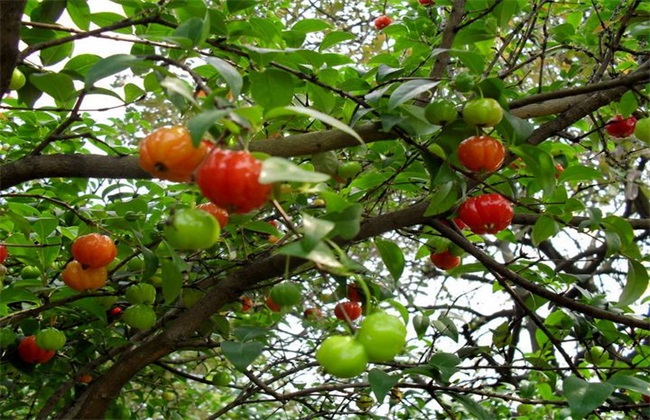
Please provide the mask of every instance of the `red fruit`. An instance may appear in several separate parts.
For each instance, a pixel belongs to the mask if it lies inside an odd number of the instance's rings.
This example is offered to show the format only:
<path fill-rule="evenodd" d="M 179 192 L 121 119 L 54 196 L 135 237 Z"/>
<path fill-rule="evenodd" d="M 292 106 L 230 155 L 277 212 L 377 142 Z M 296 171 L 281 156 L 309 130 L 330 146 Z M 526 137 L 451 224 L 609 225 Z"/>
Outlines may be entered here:
<path fill-rule="evenodd" d="M 360 304 L 357 302 L 346 301 L 348 302 L 342 302 L 336 305 L 334 309 L 334 313 L 337 318 L 341 320 L 345 320 L 354 321 L 360 317 L 362 313 L 362 309 Z"/>
<path fill-rule="evenodd" d="M 248 312 L 254 306 L 253 302 L 251 298 L 247 296 L 243 296 L 239 299 L 242 305 L 242 312 Z"/>
<path fill-rule="evenodd" d="M 634 133 L 637 121 L 635 117 L 631 116 L 627 118 L 623 118 L 621 115 L 617 115 L 609 120 L 606 125 L 606 130 L 609 135 L 616 138 L 622 138 L 630 136 Z"/>
<path fill-rule="evenodd" d="M 202 141 L 198 147 L 194 146 L 190 133 L 185 127 L 179 126 L 158 128 L 142 140 L 139 147 L 140 155 L 140 167 L 157 178 L 179 182 L 189 182 L 192 178 L 192 174 L 208 153 L 208 142 Z"/>
<path fill-rule="evenodd" d="M 498 170 L 501 166 L 505 157 L 505 149 L 502 143 L 498 140 L 488 136 L 473 136 L 462 141 L 459 146 L 457 152 L 460 163 L 472 172 L 492 172 Z"/>
<path fill-rule="evenodd" d="M 90 383 L 93 379 L 92 375 L 88 374 L 77 377 L 77 381 L 78 383 L 82 383 L 86 384 Z"/>
<path fill-rule="evenodd" d="M 267 297 L 265 303 L 266 305 L 271 311 L 276 312 L 280 312 L 281 310 L 281 306 L 274 302 L 270 297 Z"/>
<path fill-rule="evenodd" d="M 500 194 L 491 193 L 470 198 L 461 205 L 458 211 L 459 218 L 468 226 L 473 233 L 478 234 L 494 234 L 499 232 L 509 226 L 512 220 L 514 213 L 512 204 Z"/>
<path fill-rule="evenodd" d="M 322 311 L 318 308 L 308 308 L 304 311 L 303 315 L 305 319 L 310 319 L 314 320 L 315 319 L 319 319 L 323 317 L 323 315 Z"/>
<path fill-rule="evenodd" d="M 642 400 L 646 403 L 650 404 L 650 395 L 643 394 L 642 396 Z"/>
<path fill-rule="evenodd" d="M 555 165 L 556 172 L 555 177 L 557 180 L 560 176 L 562 172 L 563 173 L 565 169 L 564 168 L 561 164 L 557 163 Z"/>
<path fill-rule="evenodd" d="M 392 19 L 385 15 L 383 15 L 375 19 L 374 23 L 375 29 L 379 30 L 383 29 L 388 26 L 392 23 Z"/>
<path fill-rule="evenodd" d="M 8 251 L 5 245 L 0 245 L 0 264 L 4 263 L 8 255 Z"/>
<path fill-rule="evenodd" d="M 439 253 L 434 253 L 430 254 L 430 259 L 433 264 L 437 267 L 443 270 L 449 270 L 455 268 L 460 265 L 461 257 L 454 255 L 447 250 Z"/>
<path fill-rule="evenodd" d="M 24 338 L 20 343 L 18 347 L 18 352 L 19 356 L 25 363 L 34 364 L 43 364 L 48 362 L 55 355 L 55 350 L 45 350 L 37 346 L 36 341 L 36 335 L 32 335 Z"/>
<path fill-rule="evenodd" d="M 109 310 L 108 313 L 109 317 L 116 317 L 122 314 L 123 313 L 123 309 L 122 308 L 118 306 L 119 307 L 114 307 Z"/>
<path fill-rule="evenodd" d="M 349 301 L 362 303 L 364 300 L 364 295 L 362 290 L 359 286 L 355 285 L 352 285 L 348 284 L 346 289 L 347 295 Z"/>
<path fill-rule="evenodd" d="M 245 151 L 222 150 L 215 147 L 198 168 L 196 174 L 197 183 L 203 195 L 218 206 L 231 213 L 247 213 L 264 205 L 268 199 L 272 189 L 272 184 L 260 184 L 259 179 L 262 166 L 261 162 Z"/>
<path fill-rule="evenodd" d="M 75 239 L 71 248 L 71 253 L 74 259 L 80 263 L 86 268 L 98 268 L 107 266 L 116 257 L 117 251 L 116 247 L 112 239 L 108 236 L 96 233 L 81 236 Z"/>
<path fill-rule="evenodd" d="M 418 0 L 421 5 L 428 6 L 432 4 L 433 4 L 433 0 Z"/>
<path fill-rule="evenodd" d="M 92 268 L 84 269 L 81 263 L 75 260 L 73 260 L 67 264 L 61 274 L 61 277 L 64 283 L 69 287 L 77 291 L 94 290 L 101 288 L 105 285 L 108 276 L 106 267 Z"/>
<path fill-rule="evenodd" d="M 224 228 L 228 223 L 229 219 L 229 215 L 227 211 L 218 206 L 213 203 L 204 203 L 197 206 L 198 209 L 202 210 L 207 212 L 217 219 L 221 228 Z"/>
<path fill-rule="evenodd" d="M 468 228 L 468 227 L 459 217 L 453 219 L 453 223 L 461 230 Z"/>

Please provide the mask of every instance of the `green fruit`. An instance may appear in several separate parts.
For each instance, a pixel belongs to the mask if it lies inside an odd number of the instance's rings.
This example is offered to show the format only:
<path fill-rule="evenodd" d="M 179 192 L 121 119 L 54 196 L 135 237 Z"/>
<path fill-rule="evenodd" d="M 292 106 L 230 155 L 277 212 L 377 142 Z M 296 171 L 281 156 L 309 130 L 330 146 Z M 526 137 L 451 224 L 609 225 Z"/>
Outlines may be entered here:
<path fill-rule="evenodd" d="M 383 362 L 392 360 L 404 348 L 406 341 L 406 327 L 398 317 L 382 312 L 376 312 L 367 316 L 361 323 L 357 335 L 357 340 L 364 346 L 369 360 L 373 362 Z"/>
<path fill-rule="evenodd" d="M 154 326 L 156 321 L 156 314 L 151 306 L 141 304 L 137 304 L 127 308 L 123 314 L 123 319 L 126 324 L 133 328 L 144 330 L 148 329 Z"/>
<path fill-rule="evenodd" d="M 534 411 L 534 406 L 529 404 L 520 404 L 517 408 L 517 414 L 521 415 L 522 416 L 530 414 Z"/>
<path fill-rule="evenodd" d="M 359 409 L 360 410 L 365 412 L 369 411 L 371 407 L 375 404 L 375 400 L 369 395 L 363 394 L 357 398 L 356 403 L 356 404 Z"/>
<path fill-rule="evenodd" d="M 281 306 L 293 306 L 298 304 L 301 302 L 302 298 L 301 288 L 297 284 L 290 282 L 284 282 L 275 285 L 270 291 L 269 295 L 272 300 L 277 304 Z"/>
<path fill-rule="evenodd" d="M 650 143 L 650 117 L 649 117 L 638 120 L 635 127 L 634 135 L 640 140 L 646 143 Z"/>
<path fill-rule="evenodd" d="M 360 375 L 367 368 L 368 358 L 364 346 L 351 336 L 340 336 L 336 335 L 329 337 L 322 342 L 316 353 L 316 359 L 326 372 L 340 378 L 351 378 Z"/>
<path fill-rule="evenodd" d="M 339 162 L 336 152 L 332 151 L 325 152 L 319 153 L 311 155 L 311 160 L 314 167 L 316 171 L 331 175 L 336 175 L 338 170 Z"/>
<path fill-rule="evenodd" d="M 229 373 L 225 371 L 221 371 L 216 374 L 212 377 L 212 381 L 213 385 L 218 386 L 226 386 L 232 383 L 232 378 Z"/>
<path fill-rule="evenodd" d="M 465 93 L 470 91 L 474 88 L 475 84 L 475 78 L 468 72 L 462 72 L 457 75 L 452 83 L 452 87 L 458 91 Z"/>
<path fill-rule="evenodd" d="M 24 74 L 18 69 L 14 68 L 12 73 L 11 80 L 9 85 L 9 89 L 12 90 L 18 90 L 22 88 L 25 84 L 26 82 L 26 78 Z"/>
<path fill-rule="evenodd" d="M 454 103 L 448 100 L 440 100 L 429 103 L 425 109 L 425 117 L 431 124 L 443 126 L 455 120 L 458 116 L 458 112 Z"/>
<path fill-rule="evenodd" d="M 337 175 L 345 179 L 350 179 L 354 177 L 363 170 L 362 165 L 358 162 L 352 161 L 343 163 L 338 167 L 337 171 Z"/>
<path fill-rule="evenodd" d="M 150 284 L 146 283 L 141 283 L 132 285 L 127 289 L 125 293 L 125 297 L 128 302 L 132 304 L 146 304 L 150 305 L 155 302 L 156 294 L 156 290 L 154 286 Z"/>
<path fill-rule="evenodd" d="M 166 401 L 172 401 L 175 399 L 175 395 L 173 392 L 169 391 L 164 391 L 162 394 L 162 398 Z"/>
<path fill-rule="evenodd" d="M 0 349 L 5 348 L 11 346 L 15 343 L 17 339 L 17 335 L 16 334 L 12 329 L 8 328 L 1 328 L 0 331 Z"/>
<path fill-rule="evenodd" d="M 36 335 L 36 345 L 44 350 L 59 350 L 64 346 L 66 342 L 66 338 L 65 334 L 61 331 L 55 328 L 46 328 L 40 331 Z"/>
<path fill-rule="evenodd" d="M 418 338 L 422 338 L 426 332 L 430 325 L 430 318 L 426 315 L 416 315 L 413 319 L 413 326 Z"/>
<path fill-rule="evenodd" d="M 41 276 L 41 272 L 39 268 L 34 266 L 24 266 L 21 270 L 20 274 L 21 278 L 26 279 L 35 279 L 40 277 Z"/>
<path fill-rule="evenodd" d="M 141 271 L 145 268 L 145 264 L 143 259 L 138 257 L 134 257 L 129 260 L 127 264 L 127 269 L 130 271 Z"/>
<path fill-rule="evenodd" d="M 197 289 L 187 288 L 182 289 L 182 299 L 184 307 L 190 307 L 195 305 L 206 293 L 202 291 Z"/>
<path fill-rule="evenodd" d="M 603 347 L 599 346 L 593 346 L 586 350 L 585 356 L 585 360 L 589 363 L 596 365 L 601 364 L 608 361 L 610 358 L 609 354 Z"/>
<path fill-rule="evenodd" d="M 492 127 L 498 124 L 503 117 L 503 110 L 500 105 L 495 99 L 489 98 L 480 98 L 469 101 L 465 106 L 462 112 L 463 119 L 469 126 L 488 127 Z"/>
<path fill-rule="evenodd" d="M 220 234 L 220 227 L 218 221 L 211 215 L 203 210 L 186 208 L 177 211 L 172 217 L 165 227 L 163 232 L 166 240 L 174 249 L 194 251 L 209 248 L 218 241 Z"/>

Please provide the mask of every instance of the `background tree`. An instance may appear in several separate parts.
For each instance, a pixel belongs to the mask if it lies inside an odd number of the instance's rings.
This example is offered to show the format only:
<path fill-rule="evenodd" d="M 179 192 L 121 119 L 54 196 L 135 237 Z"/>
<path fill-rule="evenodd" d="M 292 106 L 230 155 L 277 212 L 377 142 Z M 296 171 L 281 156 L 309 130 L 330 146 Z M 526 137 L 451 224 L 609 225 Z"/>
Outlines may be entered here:
<path fill-rule="evenodd" d="M 2 92 L 0 187 L 0 241 L 7 251 L 0 303 L 2 380 L 0 410 L 6 417 L 117 418 L 340 418 L 347 416 L 414 418 L 536 418 L 648 416 L 650 402 L 647 242 L 650 226 L 647 184 L 648 98 L 648 3 L 639 0 L 559 3 L 550 1 L 491 0 L 347 2 L 342 1 L 150 0 L 30 0 L 0 3 L 0 88 Z M 246 149 L 265 161 L 262 181 L 274 181 L 273 197 L 263 208 L 231 216 L 217 244 L 203 251 L 176 251 L 162 235 L 171 215 L 206 202 L 195 183 L 156 180 L 138 165 L 138 142 L 158 127 L 175 124 L 187 125 L 197 146 L 203 137 L 222 148 Z M 362 301 L 366 315 L 376 307 L 398 315 L 408 327 L 407 347 L 393 360 L 370 364 L 366 372 L 344 380 L 325 373 L 316 361 L 316 350 L 329 335 L 354 335 L 360 322 L 335 318 L 334 306 L 353 297 Z M 109 266 L 106 286 L 79 292 L 64 285 L 62 271 L 72 259 L 72 241 L 89 233 L 102 233 L 115 241 L 117 257 Z M 513 222 L 500 232 L 475 235 L 454 220 L 469 197 L 499 193 L 514 210 Z M 463 139 L 482 134 L 498 138 L 508 153 L 496 172 L 468 170 L 482 155 L 475 151 L 460 159 L 458 149 Z M 272 311 L 265 302 L 272 286 L 288 280 L 300 288 L 301 303 Z M 28 346 L 31 334 L 56 351 L 51 360 Z M 19 89 L 11 80 L 15 63 L 27 80 Z M 429 256 L 446 252 L 444 270 L 432 265 Z M 388 15 L 391 24 L 377 31 L 373 20 Z M 96 105 L 95 98 L 120 100 L 118 107 Z M 640 122 L 631 132 L 623 124 L 632 117 Z M 472 112 L 468 102 L 490 97 Z M 76 52 L 92 39 L 93 53 Z M 501 111 L 504 119 L 483 125 Z M 490 211 L 460 218 L 467 222 Z"/>

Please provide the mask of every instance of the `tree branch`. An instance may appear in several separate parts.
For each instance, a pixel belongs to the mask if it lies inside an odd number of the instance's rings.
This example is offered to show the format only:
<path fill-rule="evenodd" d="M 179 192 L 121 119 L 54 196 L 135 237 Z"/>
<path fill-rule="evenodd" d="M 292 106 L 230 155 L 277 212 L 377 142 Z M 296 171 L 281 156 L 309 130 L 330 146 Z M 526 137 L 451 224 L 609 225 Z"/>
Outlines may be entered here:
<path fill-rule="evenodd" d="M 14 0 L 12 1 L 0 1 L 0 97 L 2 97 L 8 90 L 13 70 L 18 62 L 20 34 L 20 24 L 26 2 L 26 0 Z"/>

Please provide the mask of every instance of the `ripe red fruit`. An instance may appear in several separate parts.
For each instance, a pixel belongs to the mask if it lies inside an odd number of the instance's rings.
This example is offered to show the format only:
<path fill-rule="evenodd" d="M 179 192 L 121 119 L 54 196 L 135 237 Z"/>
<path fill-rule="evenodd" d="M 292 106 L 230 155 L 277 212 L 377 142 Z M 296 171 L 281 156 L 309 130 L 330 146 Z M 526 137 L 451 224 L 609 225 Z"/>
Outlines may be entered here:
<path fill-rule="evenodd" d="M 204 203 L 197 206 L 198 209 L 202 210 L 207 212 L 217 219 L 221 228 L 224 228 L 228 223 L 229 219 L 229 215 L 227 211 L 213 203 Z"/>
<path fill-rule="evenodd" d="M 452 220 L 455 225 L 461 230 L 468 228 L 468 226 L 458 217 L 457 217 Z"/>
<path fill-rule="evenodd" d="M 418 0 L 421 5 L 428 6 L 432 4 L 433 4 L 433 0 Z"/>
<path fill-rule="evenodd" d="M 281 310 L 281 306 L 276 303 L 272 300 L 270 296 L 268 298 L 267 296 L 265 303 L 266 305 L 271 311 L 276 312 L 280 312 Z"/>
<path fill-rule="evenodd" d="M 260 184 L 259 179 L 262 167 L 261 162 L 245 151 L 222 150 L 215 147 L 211 153 L 207 156 L 198 168 L 196 174 L 197 183 L 203 195 L 215 204 L 230 213 L 247 213 L 264 205 L 268 199 L 272 189 L 272 184 Z"/>
<path fill-rule="evenodd" d="M 392 23 L 392 19 L 385 15 L 383 15 L 375 19 L 374 24 L 374 25 L 377 30 L 381 30 L 388 26 Z"/>
<path fill-rule="evenodd" d="M 87 374 L 85 375 L 84 375 L 77 377 L 77 382 L 86 384 L 90 383 L 93 379 L 92 375 L 88 374 Z"/>
<path fill-rule="evenodd" d="M 80 263 L 86 268 L 97 268 L 104 267 L 113 261 L 117 254 L 117 249 L 112 239 L 108 236 L 96 233 L 86 234 L 75 239 L 71 248 L 71 253 L 74 259 Z"/>
<path fill-rule="evenodd" d="M 342 302 L 337 304 L 334 309 L 334 313 L 337 318 L 341 320 L 347 320 L 354 321 L 360 317 L 362 313 L 362 309 L 360 304 L 357 302 L 346 301 L 348 302 Z"/>
<path fill-rule="evenodd" d="M 468 226 L 473 233 L 478 234 L 494 234 L 499 232 L 509 226 L 514 215 L 512 204 L 500 194 L 493 193 L 491 194 L 485 194 L 470 198 L 461 205 L 458 211 L 459 218 Z"/>
<path fill-rule="evenodd" d="M 45 350 L 37 346 L 36 341 L 36 335 L 32 335 L 24 338 L 18 345 L 18 352 L 19 356 L 25 363 L 34 364 L 43 364 L 48 362 L 55 355 L 55 350 Z"/>
<path fill-rule="evenodd" d="M 346 291 L 347 297 L 350 301 L 362 303 L 364 300 L 364 295 L 363 290 L 359 286 L 351 284 L 347 284 Z"/>
<path fill-rule="evenodd" d="M 123 309 L 121 307 L 117 306 L 112 308 L 108 311 L 108 316 L 113 318 L 119 316 L 123 313 Z"/>
<path fill-rule="evenodd" d="M 157 178 L 179 182 L 190 182 L 193 173 L 209 151 L 208 142 L 201 142 L 198 147 L 194 146 L 190 133 L 185 127 L 179 126 L 158 128 L 143 139 L 139 146 L 140 156 L 140 167 Z"/>
<path fill-rule="evenodd" d="M 251 309 L 253 308 L 254 304 L 251 298 L 247 296 L 243 296 L 240 298 L 240 302 L 242 306 L 242 312 L 247 312 Z"/>
<path fill-rule="evenodd" d="M 304 318 L 313 320 L 318 319 L 322 319 L 323 315 L 322 311 L 318 308 L 307 308 L 303 313 Z"/>
<path fill-rule="evenodd" d="M 563 173 L 565 169 L 564 168 L 560 163 L 556 163 L 555 166 L 556 171 L 555 178 L 558 179 L 562 173 Z"/>
<path fill-rule="evenodd" d="M 61 277 L 64 283 L 69 287 L 77 291 L 94 290 L 101 288 L 105 285 L 108 276 L 106 267 L 92 268 L 84 269 L 81 263 L 75 260 L 73 260 L 67 264 L 61 274 Z"/>
<path fill-rule="evenodd" d="M 8 255 L 8 251 L 5 245 L 0 245 L 0 264 L 4 263 Z"/>
<path fill-rule="evenodd" d="M 460 163 L 471 171 L 476 172 L 484 171 L 485 172 L 492 172 L 498 170 L 501 166 L 505 157 L 505 149 L 503 145 L 500 141 L 489 136 L 473 136 L 462 141 L 458 147 L 457 152 Z"/>
<path fill-rule="evenodd" d="M 606 130 L 609 135 L 616 138 L 622 138 L 630 136 L 634 133 L 637 121 L 635 117 L 631 116 L 627 118 L 623 118 L 621 115 L 617 115 L 609 120 L 606 125 Z"/>
<path fill-rule="evenodd" d="M 461 261 L 461 257 L 454 255 L 447 250 L 442 252 L 430 254 L 430 259 L 433 264 L 437 267 L 443 270 L 449 270 L 455 268 L 459 266 Z"/>

